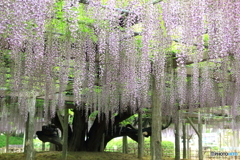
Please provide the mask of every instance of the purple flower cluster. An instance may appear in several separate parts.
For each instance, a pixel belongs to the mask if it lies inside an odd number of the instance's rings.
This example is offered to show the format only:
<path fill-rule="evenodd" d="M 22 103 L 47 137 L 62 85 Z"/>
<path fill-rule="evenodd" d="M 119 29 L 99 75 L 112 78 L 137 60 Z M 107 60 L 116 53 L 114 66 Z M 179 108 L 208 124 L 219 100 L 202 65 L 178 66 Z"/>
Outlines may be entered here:
<path fill-rule="evenodd" d="M 109 112 L 113 113 L 124 110 L 130 106 L 133 112 L 141 108 L 151 106 L 151 96 L 155 94 L 164 114 L 169 115 L 174 114 L 179 106 L 183 109 L 194 109 L 198 107 L 233 106 L 230 110 L 232 115 L 236 116 L 238 112 L 240 89 L 240 3 L 236 0 L 193 0 L 189 1 L 175 0 L 162 1 L 157 4 L 145 3 L 139 0 L 119 2 L 114 0 L 110 0 L 103 4 L 97 0 L 89 0 L 83 10 L 78 1 L 65 0 L 62 4 L 62 17 L 56 17 L 56 3 L 52 0 L 5 0 L 0 2 L 0 71 L 6 73 L 4 77 L 0 79 L 0 90 L 8 89 L 12 97 L 18 97 L 17 102 L 19 107 L 12 106 L 8 108 L 4 104 L 0 106 L 1 115 L 14 111 L 14 116 L 2 116 L 1 124 L 8 120 L 14 122 L 21 131 L 21 127 L 15 117 L 20 117 L 26 120 L 29 102 L 28 93 L 32 90 L 45 100 L 43 109 L 35 110 L 40 117 L 46 119 L 55 115 L 55 110 L 63 108 L 65 102 L 67 89 L 72 89 L 74 101 L 78 107 L 87 107 L 92 110 L 102 112 L 111 117 Z M 135 36 L 135 24 L 140 24 L 138 30 L 142 30 L 140 36 Z M 82 13 L 85 17 L 84 22 L 79 21 Z M 10 130 L 11 126 L 7 126 L 1 130 Z M 151 92 L 154 86 L 154 93 Z"/>

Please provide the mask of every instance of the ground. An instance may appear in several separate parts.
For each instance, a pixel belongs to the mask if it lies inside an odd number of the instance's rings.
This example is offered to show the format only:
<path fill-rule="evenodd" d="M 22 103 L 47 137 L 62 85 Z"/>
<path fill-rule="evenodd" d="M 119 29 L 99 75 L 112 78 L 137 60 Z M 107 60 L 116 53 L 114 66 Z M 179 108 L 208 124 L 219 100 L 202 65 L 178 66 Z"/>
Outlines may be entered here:
<path fill-rule="evenodd" d="M 69 151 L 67 160 L 140 160 L 133 154 L 126 154 L 114 152 L 70 152 Z M 61 152 L 38 152 L 37 151 L 35 160 L 60 160 L 61 158 Z M 0 154 L 0 160 L 24 160 L 24 154 L 22 153 L 2 153 L 4 154 Z M 149 160 L 151 159 L 150 156 L 146 156 L 148 157 L 145 157 L 141 160 Z M 163 160 L 175 160 L 172 158 L 163 158 Z"/>
<path fill-rule="evenodd" d="M 68 159 L 66 160 L 140 160 L 133 154 L 127 154 L 112 152 L 72 152 L 68 153 Z M 61 159 L 61 152 L 37 152 L 36 155 L 36 159 L 34 160 L 56 160 Z M 24 160 L 24 154 L 22 153 L 2 153 L 4 154 L 0 154 L 0 159 L 3 160 Z M 150 160 L 150 157 L 144 157 L 144 159 L 142 160 Z"/>

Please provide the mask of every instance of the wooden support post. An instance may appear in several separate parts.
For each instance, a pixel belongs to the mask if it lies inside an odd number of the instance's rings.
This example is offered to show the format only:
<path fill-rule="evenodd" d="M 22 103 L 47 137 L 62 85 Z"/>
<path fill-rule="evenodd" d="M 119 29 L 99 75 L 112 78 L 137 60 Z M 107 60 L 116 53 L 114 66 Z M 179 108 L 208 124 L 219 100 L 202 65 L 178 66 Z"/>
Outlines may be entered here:
<path fill-rule="evenodd" d="M 5 135 L 6 139 L 6 153 L 10 152 L 9 151 L 9 140 L 11 135 L 12 134 L 7 132 Z"/>
<path fill-rule="evenodd" d="M 26 160 L 34 160 L 35 158 L 35 154 L 33 142 L 34 129 L 35 121 L 35 110 L 36 98 L 35 96 L 30 98 L 29 97 L 28 107 L 29 111 L 28 112 L 28 118 L 29 116 L 28 123 L 28 132 L 27 141 L 25 142 L 26 144 Z"/>
<path fill-rule="evenodd" d="M 188 125 L 186 126 L 187 130 L 187 158 L 190 159 L 191 159 L 190 156 L 191 155 L 190 152 L 190 148 L 189 144 L 192 137 L 192 135 L 189 135 L 189 127 L 191 126 Z"/>
<path fill-rule="evenodd" d="M 50 143 L 50 149 L 48 150 L 52 151 L 56 151 L 56 145 L 52 143 Z"/>
<path fill-rule="evenodd" d="M 143 146 L 144 148 L 143 141 L 142 126 L 142 115 L 141 111 L 139 111 L 138 116 L 138 158 L 141 159 L 142 159 L 144 155 L 143 151 L 144 153 Z"/>
<path fill-rule="evenodd" d="M 105 136 L 105 132 L 104 134 L 103 132 L 102 139 L 100 146 L 100 152 L 104 152 L 105 147 L 104 149 Z"/>
<path fill-rule="evenodd" d="M 175 126 L 175 160 L 180 160 L 180 134 L 179 131 L 180 133 L 179 128 L 179 124 L 180 126 L 179 122 L 180 124 L 179 120 L 180 122 L 179 117 L 179 110 L 177 110 L 177 112 L 176 116 L 177 116 L 175 120 L 175 124 L 174 122 Z"/>
<path fill-rule="evenodd" d="M 190 159 L 190 148 L 189 144 L 190 142 L 190 138 L 188 138 L 187 141 L 187 158 Z"/>
<path fill-rule="evenodd" d="M 232 152 L 234 150 L 235 146 L 235 140 L 234 142 L 235 136 L 235 132 L 236 131 L 232 130 L 232 135 L 231 140 L 232 138 L 232 145 L 231 143 L 232 148 Z"/>
<path fill-rule="evenodd" d="M 24 154 L 28 153 L 27 152 L 27 145 L 26 144 L 28 143 L 26 143 L 28 139 L 28 135 L 29 123 L 29 114 L 28 112 L 27 120 L 25 124 L 25 130 L 23 142 L 24 150 Z"/>
<path fill-rule="evenodd" d="M 239 147 L 239 129 L 237 129 L 237 136 L 236 139 L 237 137 L 236 143 L 237 141 L 236 147 Z"/>
<path fill-rule="evenodd" d="M 219 132 L 219 149 L 221 149 L 222 146 L 222 132 L 221 131 Z M 220 129 L 219 129 L 220 130 Z"/>
<path fill-rule="evenodd" d="M 198 145 L 199 155 L 199 160 L 203 160 L 203 153 L 202 138 L 202 131 L 203 127 L 202 123 L 201 116 L 198 118 L 200 118 L 198 126 L 198 130 L 199 134 L 198 139 L 198 144 L 199 146 Z"/>
<path fill-rule="evenodd" d="M 152 111 L 152 127 L 151 144 L 151 150 L 152 160 L 162 160 L 162 154 L 161 137 L 162 116 L 161 109 L 161 103 L 159 97 L 161 97 L 158 93 L 157 89 L 156 88 L 155 76 L 153 74 L 152 77 L 152 93 L 151 97 L 152 101 L 151 107 Z"/>
<path fill-rule="evenodd" d="M 67 158 L 68 142 L 68 109 L 65 105 L 64 113 L 64 117 L 63 130 L 63 143 L 62 158 L 64 160 L 68 159 Z"/>
<path fill-rule="evenodd" d="M 199 160 L 203 160 L 203 156 L 202 141 L 202 119 L 199 111 L 199 115 L 198 119 L 199 117 L 198 125 L 198 129 L 195 127 L 192 121 L 188 116 L 187 119 L 192 127 L 193 127 L 194 131 L 197 133 L 198 137 L 198 156 Z"/>
<path fill-rule="evenodd" d="M 186 160 L 187 156 L 186 145 L 186 123 L 184 122 L 182 123 L 183 137 L 183 158 L 185 158 Z"/>
<path fill-rule="evenodd" d="M 121 146 L 123 146 L 122 151 L 123 149 L 123 153 L 128 154 L 128 145 L 127 136 L 123 136 L 123 140 L 122 138 L 123 142 L 122 140 L 123 145 Z"/>
<path fill-rule="evenodd" d="M 199 153 L 198 151 L 199 160 L 203 160 L 203 156 L 202 141 L 202 121 L 201 116 L 199 111 L 199 116 L 198 129 L 195 127 L 193 123 L 189 117 L 186 117 L 188 120 L 190 124 L 193 128 L 198 136 L 198 147 Z"/>
<path fill-rule="evenodd" d="M 45 142 L 42 142 L 42 151 L 45 151 Z"/>
<path fill-rule="evenodd" d="M 191 159 L 191 148 L 189 148 L 189 159 Z"/>

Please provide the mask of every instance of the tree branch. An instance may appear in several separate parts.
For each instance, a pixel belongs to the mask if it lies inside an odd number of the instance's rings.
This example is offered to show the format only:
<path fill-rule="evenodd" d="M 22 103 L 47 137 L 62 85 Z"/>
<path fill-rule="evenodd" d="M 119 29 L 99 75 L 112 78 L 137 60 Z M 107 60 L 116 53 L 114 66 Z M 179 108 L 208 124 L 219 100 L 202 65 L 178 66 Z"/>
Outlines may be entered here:
<path fill-rule="evenodd" d="M 118 12 L 120 12 L 121 16 L 122 15 L 119 20 L 120 20 L 119 24 L 122 28 L 123 27 L 125 26 L 124 22 L 129 14 L 133 14 L 136 15 L 136 19 L 133 23 L 132 25 L 137 24 L 139 22 L 138 17 L 138 15 L 134 12 L 124 9 L 118 8 L 113 8 L 106 5 L 102 5 L 98 3 L 93 3 L 93 5 L 98 6 L 105 9 L 114 10 Z M 88 4 L 90 4 L 90 2 L 86 0 L 79 0 L 79 3 Z M 158 3 L 164 1 L 162 0 L 155 0 L 155 1 L 148 4 L 152 4 L 154 5 Z"/>
<path fill-rule="evenodd" d="M 63 119 L 59 110 L 58 109 L 57 114 L 58 118 L 61 125 L 61 127 L 62 129 L 64 125 L 62 124 L 64 123 L 63 120 Z"/>
<path fill-rule="evenodd" d="M 158 3 L 164 1 L 162 0 L 157 0 L 152 3 L 154 5 Z"/>
<path fill-rule="evenodd" d="M 79 3 L 88 4 L 89 4 L 89 1 L 87 0 L 79 0 Z"/>

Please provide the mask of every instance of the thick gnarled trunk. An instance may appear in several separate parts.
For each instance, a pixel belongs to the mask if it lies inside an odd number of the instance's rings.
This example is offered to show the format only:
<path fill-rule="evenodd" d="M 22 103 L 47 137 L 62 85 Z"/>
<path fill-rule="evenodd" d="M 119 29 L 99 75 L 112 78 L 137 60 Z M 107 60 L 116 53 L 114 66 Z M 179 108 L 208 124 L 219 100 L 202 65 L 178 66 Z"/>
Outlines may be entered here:
<path fill-rule="evenodd" d="M 88 123 L 86 122 L 85 113 L 84 111 L 76 110 L 74 112 L 74 116 L 72 130 L 73 128 L 72 136 L 69 141 L 69 150 L 72 151 L 86 151 L 86 144 L 85 140 L 86 134 L 88 127 Z"/>
<path fill-rule="evenodd" d="M 80 110 L 74 109 L 74 118 L 71 127 L 69 124 L 68 131 L 68 151 L 86 151 L 99 152 L 103 151 L 109 141 L 117 137 L 127 136 L 137 142 L 139 141 L 138 137 L 139 133 L 138 134 L 138 129 L 136 129 L 132 126 L 130 124 L 124 127 L 120 126 L 120 122 L 128 118 L 134 114 L 128 110 L 120 113 L 116 116 L 112 122 L 109 118 L 107 123 L 107 120 L 104 114 L 99 115 L 101 116 L 96 116 L 92 125 L 90 127 L 86 118 L 86 110 Z M 45 142 L 48 141 L 57 145 L 61 151 L 62 146 L 57 138 L 45 137 L 38 138 Z M 61 122 L 62 117 L 59 113 L 52 121 L 53 124 L 63 132 L 63 128 Z M 148 137 L 152 135 L 152 130 L 150 126 L 146 128 L 142 128 L 142 132 L 145 137 Z M 163 129 L 167 128 L 171 123 L 173 119 L 169 119 L 167 124 L 161 127 Z M 88 111 L 88 116 L 91 113 Z M 42 132 L 41 130 L 37 133 Z M 56 140 L 56 143 L 53 141 Z"/>

